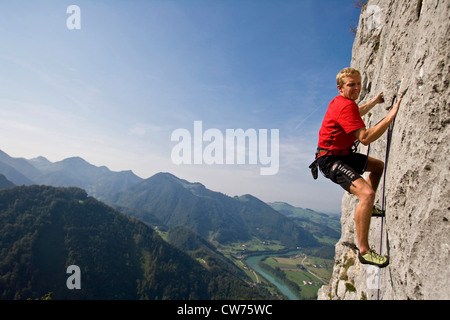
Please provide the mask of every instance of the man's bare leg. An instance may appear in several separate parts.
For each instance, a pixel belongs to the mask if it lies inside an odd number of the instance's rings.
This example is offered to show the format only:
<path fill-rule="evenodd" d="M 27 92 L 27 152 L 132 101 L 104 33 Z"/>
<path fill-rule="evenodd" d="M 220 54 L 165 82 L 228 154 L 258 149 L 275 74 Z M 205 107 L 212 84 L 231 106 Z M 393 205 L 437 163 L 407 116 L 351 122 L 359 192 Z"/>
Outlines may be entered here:
<path fill-rule="evenodd" d="M 373 207 L 375 198 L 375 191 L 377 190 L 384 168 L 384 163 L 377 159 L 369 157 L 366 170 L 370 173 L 366 181 L 363 177 L 355 180 L 350 188 L 350 192 L 358 197 L 359 203 L 355 210 L 355 216 L 354 216 L 358 241 L 359 249 L 361 254 L 367 253 L 370 249 L 368 238 Z"/>
<path fill-rule="evenodd" d="M 370 248 L 368 241 L 368 237 L 370 225 L 373 206 L 375 197 L 375 193 L 371 186 L 362 178 L 358 178 L 358 179 L 354 181 L 352 186 L 350 188 L 350 192 L 358 197 L 359 203 L 356 208 L 354 217 L 355 221 L 357 235 L 359 248 L 361 254 L 368 252 Z"/>
<path fill-rule="evenodd" d="M 367 182 L 372 188 L 376 193 L 384 168 L 384 162 L 380 160 L 370 157 L 369 156 L 366 171 L 370 173 L 368 177 L 367 178 Z"/>

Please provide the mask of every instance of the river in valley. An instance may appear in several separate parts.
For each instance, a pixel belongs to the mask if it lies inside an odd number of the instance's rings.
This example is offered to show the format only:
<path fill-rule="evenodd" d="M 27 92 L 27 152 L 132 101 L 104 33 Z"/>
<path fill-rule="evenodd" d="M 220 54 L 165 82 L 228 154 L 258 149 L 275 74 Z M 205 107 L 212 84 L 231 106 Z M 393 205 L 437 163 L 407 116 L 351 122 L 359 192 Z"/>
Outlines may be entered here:
<path fill-rule="evenodd" d="M 287 296 L 289 300 L 299 300 L 299 299 L 296 295 L 284 282 L 277 278 L 276 278 L 272 275 L 263 269 L 258 265 L 258 262 L 265 257 L 267 257 L 267 255 L 262 255 L 260 256 L 251 256 L 244 261 L 250 266 L 250 267 L 269 281 L 279 289 L 283 294 Z"/>

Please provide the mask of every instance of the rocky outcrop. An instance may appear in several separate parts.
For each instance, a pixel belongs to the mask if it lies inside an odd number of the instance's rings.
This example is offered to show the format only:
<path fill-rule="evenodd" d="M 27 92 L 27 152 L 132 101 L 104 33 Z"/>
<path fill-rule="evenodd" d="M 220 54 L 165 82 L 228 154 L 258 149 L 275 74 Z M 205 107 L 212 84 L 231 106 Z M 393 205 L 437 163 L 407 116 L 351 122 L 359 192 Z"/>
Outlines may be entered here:
<path fill-rule="evenodd" d="M 367 101 L 383 90 L 386 103 L 377 106 L 363 118 L 368 128 L 373 126 L 387 114 L 386 107 L 391 106 L 395 84 L 403 78 L 400 91 L 407 90 L 394 124 L 389 157 L 386 169 L 386 217 L 381 231 L 381 218 L 372 218 L 369 242 L 378 253 L 382 241 L 382 254 L 390 254 L 390 265 L 383 269 L 359 264 L 355 247 L 357 243 L 353 217 L 357 199 L 346 192 L 342 201 L 342 237 L 336 246 L 335 265 L 331 282 L 319 290 L 319 299 L 450 299 L 450 109 L 449 80 L 450 2 L 445 0 L 405 1 L 369 0 L 362 9 L 354 45 L 351 66 L 359 69 L 363 76 L 363 88 L 360 98 L 361 102 Z M 370 156 L 384 160 L 386 149 L 386 133 L 382 138 L 371 144 Z M 376 201 L 381 205 L 382 191 L 380 183 Z M 366 153 L 365 147 L 359 151 Z"/>

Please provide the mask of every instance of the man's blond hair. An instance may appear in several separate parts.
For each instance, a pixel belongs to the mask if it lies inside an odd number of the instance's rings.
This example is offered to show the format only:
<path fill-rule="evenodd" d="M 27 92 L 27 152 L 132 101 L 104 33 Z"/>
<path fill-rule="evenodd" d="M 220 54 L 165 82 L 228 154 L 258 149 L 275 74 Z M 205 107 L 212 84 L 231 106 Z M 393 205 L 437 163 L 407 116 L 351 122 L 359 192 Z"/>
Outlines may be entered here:
<path fill-rule="evenodd" d="M 344 82 L 344 78 L 348 76 L 352 76 L 357 75 L 361 76 L 360 72 L 357 69 L 349 67 L 350 68 L 345 68 L 343 69 L 337 74 L 336 79 L 337 85 L 341 87 L 345 84 Z"/>

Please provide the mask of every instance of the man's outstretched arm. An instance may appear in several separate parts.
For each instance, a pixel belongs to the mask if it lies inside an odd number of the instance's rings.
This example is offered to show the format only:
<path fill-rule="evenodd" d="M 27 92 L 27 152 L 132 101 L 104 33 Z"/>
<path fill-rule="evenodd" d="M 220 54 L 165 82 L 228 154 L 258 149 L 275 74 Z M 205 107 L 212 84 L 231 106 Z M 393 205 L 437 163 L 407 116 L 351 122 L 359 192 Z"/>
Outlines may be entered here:
<path fill-rule="evenodd" d="M 379 138 L 387 129 L 392 121 L 394 120 L 399 108 L 402 98 L 399 99 L 392 109 L 389 112 L 386 117 L 375 126 L 368 129 L 364 128 L 360 128 L 353 133 L 358 140 L 364 145 L 368 145 Z"/>
<path fill-rule="evenodd" d="M 360 116 L 362 117 L 363 116 L 368 112 L 377 104 L 385 102 L 384 101 L 383 94 L 382 90 L 377 96 L 365 104 L 359 107 Z"/>

